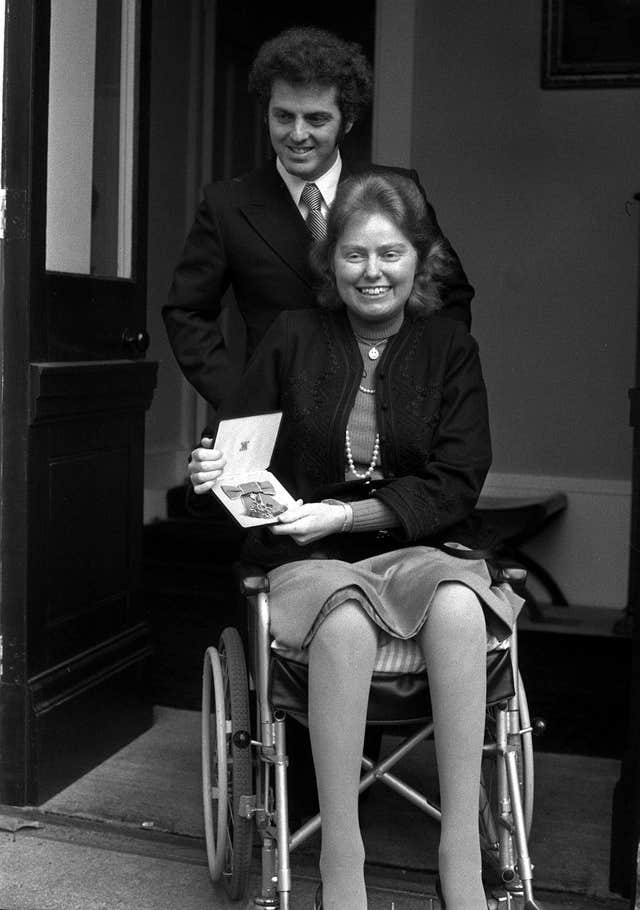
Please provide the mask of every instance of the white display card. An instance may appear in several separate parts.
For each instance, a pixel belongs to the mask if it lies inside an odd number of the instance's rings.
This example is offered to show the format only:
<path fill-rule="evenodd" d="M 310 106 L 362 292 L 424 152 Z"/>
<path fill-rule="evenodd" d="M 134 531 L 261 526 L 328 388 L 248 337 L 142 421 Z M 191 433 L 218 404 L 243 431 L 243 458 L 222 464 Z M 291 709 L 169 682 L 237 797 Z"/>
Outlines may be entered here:
<path fill-rule="evenodd" d="M 279 514 L 296 502 L 267 467 L 272 456 L 282 416 L 281 411 L 267 414 L 220 421 L 213 448 L 221 451 L 228 463 L 212 492 L 243 528 L 277 523 Z"/>

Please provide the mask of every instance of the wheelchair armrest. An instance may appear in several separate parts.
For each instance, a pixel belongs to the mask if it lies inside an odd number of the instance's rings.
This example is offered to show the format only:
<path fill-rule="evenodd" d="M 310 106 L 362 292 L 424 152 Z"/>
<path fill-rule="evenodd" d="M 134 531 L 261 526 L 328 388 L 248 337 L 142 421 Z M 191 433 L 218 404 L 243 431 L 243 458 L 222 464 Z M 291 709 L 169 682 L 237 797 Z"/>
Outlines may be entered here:
<path fill-rule="evenodd" d="M 486 560 L 493 584 L 525 585 L 527 578 L 527 570 L 518 565 L 508 565 L 501 561 L 497 563 L 493 562 L 498 555 L 492 548 L 463 548 L 454 543 L 442 543 L 439 548 L 444 552 L 459 559 L 476 560 Z"/>
<path fill-rule="evenodd" d="M 267 575 L 263 568 L 259 566 L 246 563 L 239 563 L 234 566 L 234 573 L 238 582 L 240 589 L 245 596 L 254 596 L 260 593 L 269 593 L 269 580 Z"/>
<path fill-rule="evenodd" d="M 489 564 L 489 570 L 494 584 L 501 584 L 506 583 L 513 586 L 524 585 L 527 579 L 527 570 L 518 566 L 507 566 L 493 565 Z"/>

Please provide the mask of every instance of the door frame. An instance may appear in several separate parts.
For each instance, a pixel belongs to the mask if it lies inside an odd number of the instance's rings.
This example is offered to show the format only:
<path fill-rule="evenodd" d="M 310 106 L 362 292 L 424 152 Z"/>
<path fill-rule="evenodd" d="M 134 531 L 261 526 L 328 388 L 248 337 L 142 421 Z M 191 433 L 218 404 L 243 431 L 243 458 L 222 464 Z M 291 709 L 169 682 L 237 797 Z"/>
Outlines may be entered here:
<path fill-rule="evenodd" d="M 1 669 L 0 674 L 0 799 L 21 805 L 28 797 L 25 775 L 28 747 L 24 722 L 26 626 L 24 612 L 27 596 L 27 556 L 28 534 L 27 509 L 28 477 L 27 450 L 28 425 L 29 313 L 32 294 L 38 292 L 34 264 L 44 252 L 43 222 L 33 215 L 42 199 L 41 183 L 34 174 L 33 149 L 36 135 L 42 139 L 42 126 L 37 122 L 36 77 L 32 63 L 36 27 L 35 0 L 8 0 L 5 11 L 2 184 L 5 197 L 5 210 L 0 252 L 2 271 L 0 310 L 2 321 L 2 347 L 0 354 L 2 401 L 2 430 L 0 448 L 0 492 L 2 507 L 0 522 L 0 544 L 2 555 L 0 602 Z"/>

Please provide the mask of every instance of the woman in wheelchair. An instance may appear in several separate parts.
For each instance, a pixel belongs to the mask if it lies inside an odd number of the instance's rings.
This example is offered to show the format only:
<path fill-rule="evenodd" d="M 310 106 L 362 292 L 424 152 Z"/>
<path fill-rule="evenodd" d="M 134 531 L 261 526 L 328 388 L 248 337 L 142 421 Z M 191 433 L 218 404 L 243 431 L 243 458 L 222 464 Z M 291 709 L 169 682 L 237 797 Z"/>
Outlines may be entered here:
<path fill-rule="evenodd" d="M 439 860 L 440 887 L 447 910 L 480 910 L 487 905 L 483 889 L 477 815 L 485 717 L 486 649 L 509 636 L 522 601 L 511 592 L 492 586 L 484 561 L 459 558 L 438 548 L 446 541 L 471 542 L 470 517 L 491 462 L 486 396 L 476 343 L 461 324 L 438 314 L 438 286 L 448 267 L 446 248 L 424 226 L 425 201 L 412 181 L 387 173 L 350 178 L 341 184 L 328 219 L 326 239 L 311 254 L 319 280 L 318 310 L 285 311 L 272 325 L 220 417 L 283 411 L 283 419 L 270 470 L 298 499 L 273 525 L 248 532 L 246 556 L 270 568 L 271 630 L 278 648 L 307 655 L 309 670 L 309 724 L 322 821 L 321 871 L 322 891 L 315 904 L 327 910 L 363 910 L 367 905 L 364 877 L 364 850 L 358 822 L 358 788 L 370 681 L 379 648 L 386 649 L 393 663 L 396 643 L 412 638 L 424 656 L 431 692 L 442 814 Z M 190 478 L 196 493 L 207 493 L 233 465 L 233 453 L 213 450 L 208 439 L 191 453 Z"/>

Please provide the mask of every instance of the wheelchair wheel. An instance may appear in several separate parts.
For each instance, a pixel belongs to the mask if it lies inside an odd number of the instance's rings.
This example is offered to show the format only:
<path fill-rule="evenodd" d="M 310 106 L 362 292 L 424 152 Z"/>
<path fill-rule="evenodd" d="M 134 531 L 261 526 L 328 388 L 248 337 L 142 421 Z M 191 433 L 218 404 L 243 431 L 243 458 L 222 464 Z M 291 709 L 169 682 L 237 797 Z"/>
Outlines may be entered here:
<path fill-rule="evenodd" d="M 241 797 L 248 797 L 253 793 L 252 780 L 248 686 L 243 646 L 237 630 L 228 627 L 222 634 L 218 649 L 209 648 L 205 657 L 205 680 L 203 686 L 203 789 L 205 812 L 205 834 L 211 877 L 216 882 L 222 877 L 227 893 L 232 900 L 239 900 L 246 894 L 251 861 L 253 834 L 252 819 L 240 815 Z M 211 730 L 211 709 L 215 712 L 215 737 Z M 215 704 L 211 706 L 211 679 Z M 207 673 L 207 662 L 212 667 L 211 673 Z"/>
<path fill-rule="evenodd" d="M 502 884 L 503 872 L 499 846 L 501 838 L 512 835 L 501 821 L 498 788 L 498 760 L 493 754 L 483 758 L 481 776 L 480 817 L 480 829 L 483 858 L 484 873 L 487 880 Z M 516 736 L 510 738 L 510 744 L 515 747 L 519 789 L 523 808 L 525 835 L 528 840 L 531 828 L 533 809 L 534 776 L 532 738 L 527 700 L 521 677 L 518 676 L 518 725 L 521 732 Z M 489 708 L 487 714 L 486 736 L 488 745 L 495 743 L 496 708 Z M 515 863 L 515 843 L 510 848 Z"/>
<path fill-rule="evenodd" d="M 202 775 L 205 836 L 210 876 L 215 883 L 220 879 L 224 866 L 228 807 L 227 794 L 227 773 L 226 721 L 223 676 L 219 653 L 215 647 L 209 647 L 205 653 L 203 671 L 202 708 Z"/>

